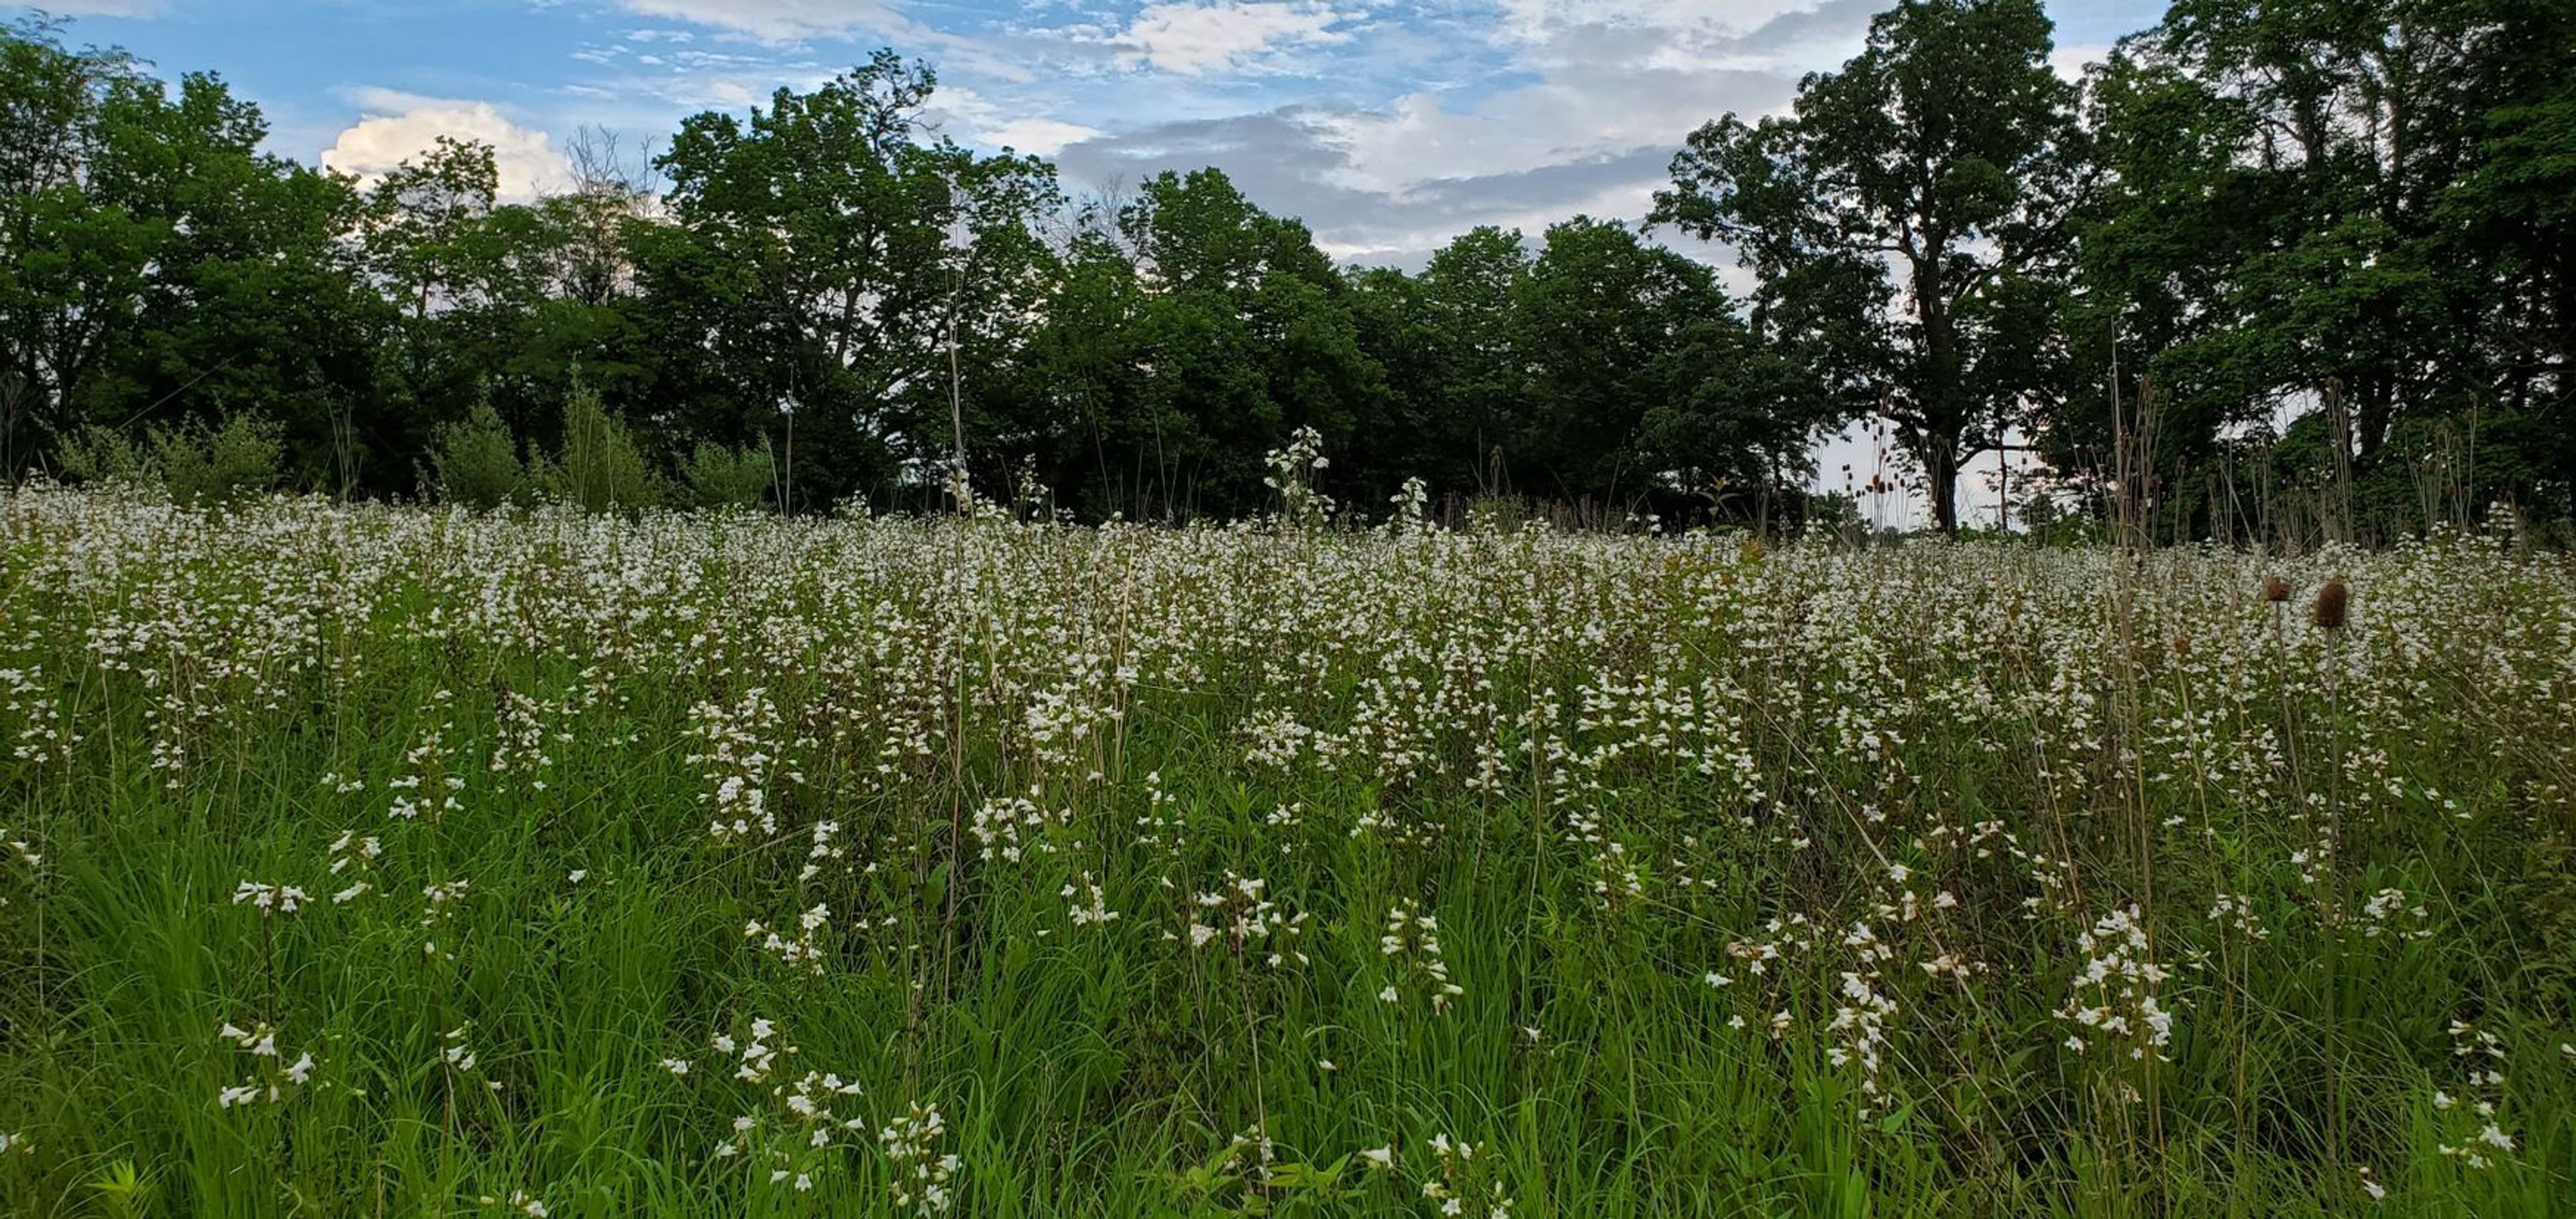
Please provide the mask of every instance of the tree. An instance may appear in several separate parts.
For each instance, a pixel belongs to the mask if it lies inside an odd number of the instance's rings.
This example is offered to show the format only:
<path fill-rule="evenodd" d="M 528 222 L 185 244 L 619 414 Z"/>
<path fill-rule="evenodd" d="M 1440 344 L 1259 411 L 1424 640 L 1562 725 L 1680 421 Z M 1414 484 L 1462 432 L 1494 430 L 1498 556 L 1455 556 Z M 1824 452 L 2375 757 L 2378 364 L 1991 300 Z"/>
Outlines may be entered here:
<path fill-rule="evenodd" d="M 2155 477 L 2178 488 L 2225 479 L 2239 462 L 2322 483 L 2331 471 L 2352 470 L 2357 529 L 2383 536 L 2418 522 L 2415 481 L 2449 455 L 2462 467 L 2474 433 L 2477 465 L 2453 474 L 2451 493 L 2475 511 L 2492 495 L 2569 505 L 2576 483 L 2576 447 L 2563 443 L 2569 308 L 2565 198 L 2576 117 L 2563 64 L 2576 52 L 2576 14 L 2533 0 L 2356 0 L 2325 7 L 2275 0 L 2188 0 L 2124 44 L 2089 84 L 2089 115 L 2101 164 L 2101 187 L 2081 213 L 2080 301 L 2066 324 L 2077 350 L 2094 354 L 2049 446 L 2056 454 L 2105 444 L 2112 401 L 2156 403 Z M 2172 509 L 2207 516 L 2216 506 L 2182 499 Z M 2336 416 L 2276 426 L 2298 411 Z M 2103 356 L 2121 353 L 2116 380 Z"/>
<path fill-rule="evenodd" d="M 1989 360 L 1986 348 L 2002 333 L 1987 319 L 2019 280 L 2057 275 L 2068 250 L 2066 216 L 2081 187 L 2084 156 L 2073 110 L 2074 90 L 2050 69 L 2051 26 L 2036 0 L 1903 0 L 1873 20 L 1865 50 L 1836 72 L 1811 75 L 1800 83 L 1793 113 L 1749 124 L 1731 114 L 1696 131 L 1672 164 L 1673 187 L 1659 193 L 1652 220 L 1731 245 L 1762 282 L 1754 311 L 1757 332 L 1812 354 L 1828 388 L 1848 411 L 1869 400 L 1894 423 L 1897 440 L 1923 468 L 1938 526 L 1955 532 L 1957 473 L 1975 455 L 2008 443 L 2010 427 L 2045 387 L 2024 381 L 2025 362 Z"/>
<path fill-rule="evenodd" d="M 1257 510 L 1265 499 L 1263 454 L 1301 425 L 1321 432 L 1328 451 L 1347 449 L 1361 420 L 1377 418 L 1386 392 L 1381 368 L 1363 352 L 1348 288 L 1301 222 L 1271 216 L 1247 200 L 1219 170 L 1183 174 L 1164 173 L 1146 182 L 1118 215 L 1119 236 L 1135 255 L 1144 302 L 1137 315 L 1140 416 L 1154 428 L 1155 463 L 1166 506 L 1184 514 L 1236 514 Z"/>
<path fill-rule="evenodd" d="M 129 57 L 117 52 L 69 51 L 61 46 L 50 23 L 17 23 L 0 33 L 0 132 L 8 151 L 0 153 L 0 357 L 25 385 L 21 415 L 36 445 L 70 434 L 89 420 L 84 400 L 120 337 L 142 309 L 154 253 L 172 230 L 166 210 L 129 196 L 152 185 L 131 174 L 99 171 L 131 148 L 121 121 L 158 92 Z"/>
<path fill-rule="evenodd" d="M 20 403 L 5 422 L 10 465 L 92 423 L 170 425 L 253 412 L 278 420 L 308 473 L 353 472 L 356 460 L 344 410 L 368 388 L 370 321 L 344 241 L 354 220 L 354 200 L 345 183 L 257 151 L 267 129 L 258 112 L 210 74 L 187 74 L 174 94 L 121 52 L 64 49 L 51 23 L 0 26 L 0 314 L 0 371 L 10 375 Z"/>
<path fill-rule="evenodd" d="M 1486 493 L 1500 492 L 1498 458 L 1529 409 L 1529 371 L 1518 344 L 1518 307 L 1534 261 L 1521 232 L 1485 225 L 1460 236 L 1433 254 L 1419 278 L 1424 315 L 1424 342 L 1434 379 L 1415 409 L 1428 417 L 1442 459 L 1411 471 Z"/>
<path fill-rule="evenodd" d="M 779 402 L 793 402 L 797 451 L 792 468 L 800 497 L 818 502 L 899 482 L 937 485 L 952 454 L 954 371 L 972 367 L 980 377 L 1015 360 L 1047 281 L 1047 251 L 1032 226 L 1060 202 L 1052 168 L 1034 157 L 976 155 L 945 138 L 924 142 L 920 118 L 937 84 L 932 70 L 885 51 L 808 94 L 782 88 L 746 121 L 713 111 L 690 117 L 656 165 L 671 179 L 670 206 L 691 247 L 664 250 L 659 273 L 706 277 L 681 291 L 710 315 L 690 346 L 757 371 L 736 397 L 732 433 L 765 432 Z"/>
<path fill-rule="evenodd" d="M 1671 250 L 1647 244 L 1623 224 L 1580 217 L 1549 228 L 1542 251 L 1515 286 L 1512 350 L 1530 380 L 1508 453 L 1525 487 L 1549 497 L 1617 505 L 1713 495 L 1722 484 L 1770 487 L 1784 470 L 1801 464 L 1814 417 L 1813 391 L 1796 372 L 1795 362 L 1766 348 L 1739 320 L 1709 267 Z"/>

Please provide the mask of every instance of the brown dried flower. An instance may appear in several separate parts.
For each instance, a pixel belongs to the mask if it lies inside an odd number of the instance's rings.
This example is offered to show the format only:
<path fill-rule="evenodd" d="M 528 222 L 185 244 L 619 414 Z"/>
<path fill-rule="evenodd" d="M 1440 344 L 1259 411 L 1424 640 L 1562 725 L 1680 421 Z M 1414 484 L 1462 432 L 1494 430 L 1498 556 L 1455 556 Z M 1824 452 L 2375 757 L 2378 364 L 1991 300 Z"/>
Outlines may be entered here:
<path fill-rule="evenodd" d="M 2319 590 L 2313 608 L 2315 625 L 2327 630 L 2341 630 L 2346 624 L 2350 598 L 2348 586 L 2340 578 L 2327 581 Z"/>

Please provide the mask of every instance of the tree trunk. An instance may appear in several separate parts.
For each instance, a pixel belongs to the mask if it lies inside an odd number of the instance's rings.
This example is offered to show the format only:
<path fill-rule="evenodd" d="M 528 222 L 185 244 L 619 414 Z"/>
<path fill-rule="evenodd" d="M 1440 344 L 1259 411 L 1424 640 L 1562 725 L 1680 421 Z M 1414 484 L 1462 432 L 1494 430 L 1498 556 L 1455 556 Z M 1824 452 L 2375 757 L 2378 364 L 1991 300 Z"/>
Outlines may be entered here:
<path fill-rule="evenodd" d="M 1959 530 L 1956 491 L 1959 473 L 1955 442 L 1946 437 L 1927 437 L 1923 459 L 1936 526 L 1945 537 L 1955 538 Z"/>

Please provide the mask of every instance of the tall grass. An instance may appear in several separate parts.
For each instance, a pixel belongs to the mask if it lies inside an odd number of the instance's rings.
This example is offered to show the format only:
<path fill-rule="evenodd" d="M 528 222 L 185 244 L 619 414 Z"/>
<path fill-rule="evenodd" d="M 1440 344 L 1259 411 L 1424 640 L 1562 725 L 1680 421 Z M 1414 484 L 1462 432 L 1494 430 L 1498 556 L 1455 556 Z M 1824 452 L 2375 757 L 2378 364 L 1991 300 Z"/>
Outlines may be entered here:
<path fill-rule="evenodd" d="M 1867 1215 L 2556 1215 L 2576 1210 L 2575 888 L 2569 866 L 2576 574 L 2567 559 L 2464 538 L 2282 561 L 2209 548 L 2126 555 L 1984 543 L 1869 550 L 1510 531 L 1190 529 L 353 508 L 277 499 L 199 511 L 110 494 L 35 490 L 0 501 L 0 841 L 0 1209 L 11 1215 Z M 2309 608 L 2330 578 L 2347 590 L 2332 628 Z"/>

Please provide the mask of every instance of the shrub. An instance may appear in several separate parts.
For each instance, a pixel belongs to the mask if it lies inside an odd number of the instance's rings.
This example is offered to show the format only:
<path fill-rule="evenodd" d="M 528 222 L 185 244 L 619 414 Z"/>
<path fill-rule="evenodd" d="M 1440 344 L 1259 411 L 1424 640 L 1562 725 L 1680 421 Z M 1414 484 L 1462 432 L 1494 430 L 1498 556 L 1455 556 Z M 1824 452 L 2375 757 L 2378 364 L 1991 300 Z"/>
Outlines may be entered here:
<path fill-rule="evenodd" d="M 655 477 L 624 423 L 606 410 L 595 391 L 577 386 L 565 405 L 563 453 L 555 463 L 543 468 L 550 490 L 562 499 L 592 511 L 627 510 L 651 507 L 661 499 Z"/>
<path fill-rule="evenodd" d="M 155 428 L 150 432 L 151 459 L 174 502 L 222 502 L 267 491 L 279 484 L 285 450 L 283 425 L 255 414 L 237 413 L 212 426 L 196 419 L 171 429 Z"/>
<path fill-rule="evenodd" d="M 435 492 L 442 501 L 488 510 L 520 496 L 528 479 L 513 436 L 488 401 L 479 401 L 464 420 L 441 425 L 432 456 Z"/>
<path fill-rule="evenodd" d="M 749 447 L 735 450 L 710 442 L 701 442 L 682 471 L 692 505 L 700 508 L 757 507 L 774 482 L 773 465 L 766 451 Z"/>
<path fill-rule="evenodd" d="M 67 482 L 89 484 L 149 481 L 144 450 L 117 432 L 104 426 L 93 424 L 85 427 L 65 440 L 57 454 L 61 472 Z"/>
<path fill-rule="evenodd" d="M 143 444 L 137 444 L 111 429 L 93 423 L 64 444 L 59 456 L 65 476 L 74 482 L 158 484 L 175 503 L 218 503 L 268 490 L 280 482 L 285 447 L 282 424 L 251 413 L 240 413 L 213 424 L 196 419 L 171 427 L 151 427 Z"/>

